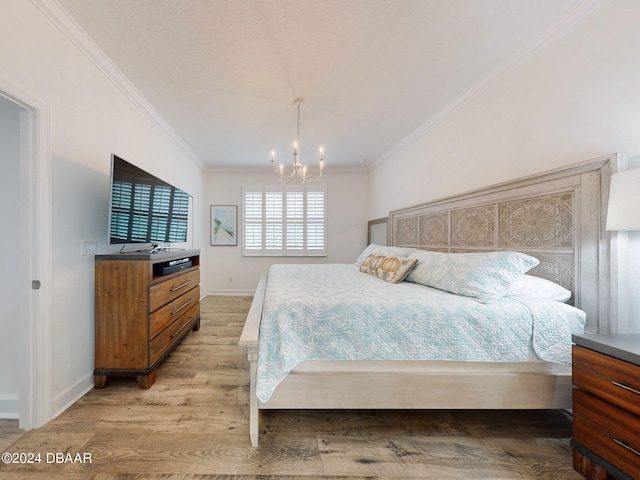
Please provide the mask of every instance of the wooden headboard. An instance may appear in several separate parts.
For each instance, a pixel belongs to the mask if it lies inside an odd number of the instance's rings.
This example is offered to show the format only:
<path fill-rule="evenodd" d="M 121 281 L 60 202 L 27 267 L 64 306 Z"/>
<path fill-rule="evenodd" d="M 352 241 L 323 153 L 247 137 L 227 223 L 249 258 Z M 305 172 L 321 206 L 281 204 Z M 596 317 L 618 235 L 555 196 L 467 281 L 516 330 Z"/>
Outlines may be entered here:
<path fill-rule="evenodd" d="M 500 184 L 390 212 L 389 219 L 389 240 L 391 245 L 454 253 L 505 250 L 521 251 L 539 259 L 541 263 L 529 273 L 557 282 L 572 291 L 572 303 L 587 313 L 587 332 L 608 333 L 610 324 L 609 297 L 610 288 L 609 235 L 604 229 L 610 177 L 617 169 L 618 155 L 612 155 Z"/>

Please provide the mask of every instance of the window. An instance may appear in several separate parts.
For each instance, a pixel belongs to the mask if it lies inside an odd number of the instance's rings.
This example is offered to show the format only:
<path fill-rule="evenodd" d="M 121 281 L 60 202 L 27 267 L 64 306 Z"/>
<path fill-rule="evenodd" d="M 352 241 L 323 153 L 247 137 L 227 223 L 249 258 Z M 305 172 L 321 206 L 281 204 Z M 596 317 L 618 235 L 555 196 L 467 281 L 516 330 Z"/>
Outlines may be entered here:
<path fill-rule="evenodd" d="M 272 187 L 243 188 L 243 255 L 306 256 L 326 256 L 326 189 L 314 187 L 293 187 L 280 186 Z"/>

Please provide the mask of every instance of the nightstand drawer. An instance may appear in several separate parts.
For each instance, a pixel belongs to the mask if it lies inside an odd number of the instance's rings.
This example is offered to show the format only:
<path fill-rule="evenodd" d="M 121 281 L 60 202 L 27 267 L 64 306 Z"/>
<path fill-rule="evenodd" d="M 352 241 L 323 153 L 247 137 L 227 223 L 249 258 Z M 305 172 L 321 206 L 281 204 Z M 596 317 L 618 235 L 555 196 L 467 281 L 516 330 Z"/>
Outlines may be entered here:
<path fill-rule="evenodd" d="M 635 365 L 579 346 L 573 346 L 573 361 L 572 376 L 574 385 L 635 414 L 640 416 L 640 366 Z"/>
<path fill-rule="evenodd" d="M 573 436 L 576 441 L 633 478 L 640 478 L 640 418 L 633 415 L 581 390 L 575 390 L 573 408 Z"/>

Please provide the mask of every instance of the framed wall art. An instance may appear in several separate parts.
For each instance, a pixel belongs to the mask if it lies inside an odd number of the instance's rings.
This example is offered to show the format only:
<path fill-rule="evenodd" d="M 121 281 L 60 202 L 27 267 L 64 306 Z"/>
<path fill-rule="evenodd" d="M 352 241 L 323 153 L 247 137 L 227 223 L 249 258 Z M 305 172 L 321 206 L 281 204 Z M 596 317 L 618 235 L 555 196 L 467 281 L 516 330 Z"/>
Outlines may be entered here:
<path fill-rule="evenodd" d="M 211 205 L 211 221 L 210 244 L 213 246 L 233 246 L 237 245 L 237 205 Z"/>

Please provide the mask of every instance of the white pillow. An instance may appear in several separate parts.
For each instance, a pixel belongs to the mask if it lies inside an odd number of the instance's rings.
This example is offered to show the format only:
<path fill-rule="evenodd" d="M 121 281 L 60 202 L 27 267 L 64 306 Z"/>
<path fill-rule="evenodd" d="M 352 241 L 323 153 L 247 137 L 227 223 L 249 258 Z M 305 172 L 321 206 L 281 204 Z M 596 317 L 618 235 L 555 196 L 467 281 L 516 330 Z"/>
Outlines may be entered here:
<path fill-rule="evenodd" d="M 416 248 L 403 247 L 385 246 L 381 246 L 373 243 L 368 246 L 365 249 L 360 255 L 354 264 L 359 267 L 362 266 L 363 261 L 371 254 L 376 254 L 391 257 L 408 257 L 412 253 L 416 251 Z"/>
<path fill-rule="evenodd" d="M 489 303 L 505 295 L 506 289 L 515 279 L 539 264 L 538 259 L 520 252 L 504 251 L 498 251 L 475 253 L 447 253 L 417 250 L 408 257 L 417 258 L 419 262 L 406 278 L 406 281 L 417 283 L 460 295 L 472 297 L 483 303 Z"/>
<path fill-rule="evenodd" d="M 571 298 L 571 292 L 565 288 L 551 281 L 536 276 L 524 274 L 516 278 L 509 286 L 506 291 L 505 296 L 518 297 L 522 297 L 553 300 L 561 302 L 565 302 Z"/>
<path fill-rule="evenodd" d="M 586 323 L 586 312 L 567 304 L 561 302 L 557 304 L 564 312 L 568 322 L 570 330 L 572 334 L 583 334 Z"/>

